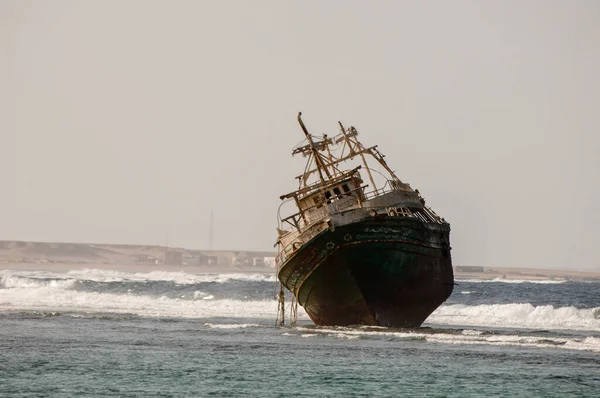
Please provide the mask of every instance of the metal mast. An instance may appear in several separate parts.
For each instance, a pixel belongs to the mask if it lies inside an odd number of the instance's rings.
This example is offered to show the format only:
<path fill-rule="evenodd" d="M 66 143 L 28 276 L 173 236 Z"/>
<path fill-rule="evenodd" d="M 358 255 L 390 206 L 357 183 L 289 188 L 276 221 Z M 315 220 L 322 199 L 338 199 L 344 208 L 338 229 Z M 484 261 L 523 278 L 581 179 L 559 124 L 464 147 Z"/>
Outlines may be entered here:
<path fill-rule="evenodd" d="M 307 138 L 308 142 L 316 163 L 318 173 L 321 181 L 324 186 L 326 184 L 322 171 L 326 173 L 328 178 L 332 178 L 324 163 L 319 152 L 315 146 L 311 136 L 307 130 L 301 118 L 302 112 L 299 112 L 297 119 L 304 133 Z"/>

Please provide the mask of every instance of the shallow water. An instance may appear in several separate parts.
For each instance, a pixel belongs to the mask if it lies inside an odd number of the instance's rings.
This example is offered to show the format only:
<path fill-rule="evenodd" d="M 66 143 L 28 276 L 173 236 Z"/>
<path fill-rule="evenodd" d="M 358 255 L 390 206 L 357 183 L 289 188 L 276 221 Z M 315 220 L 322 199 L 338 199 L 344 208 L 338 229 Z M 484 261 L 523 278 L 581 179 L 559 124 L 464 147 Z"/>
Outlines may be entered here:
<path fill-rule="evenodd" d="M 228 274 L 196 275 L 158 271 L 135 274 L 96 270 L 73 271 L 66 273 L 9 270 L 0 272 L 0 396 L 289 396 L 597 396 L 600 386 L 600 284 L 568 282 L 551 284 L 459 281 L 451 298 L 418 329 L 358 328 L 316 328 L 301 309 L 297 327 L 275 327 L 274 276 L 258 274 Z"/>

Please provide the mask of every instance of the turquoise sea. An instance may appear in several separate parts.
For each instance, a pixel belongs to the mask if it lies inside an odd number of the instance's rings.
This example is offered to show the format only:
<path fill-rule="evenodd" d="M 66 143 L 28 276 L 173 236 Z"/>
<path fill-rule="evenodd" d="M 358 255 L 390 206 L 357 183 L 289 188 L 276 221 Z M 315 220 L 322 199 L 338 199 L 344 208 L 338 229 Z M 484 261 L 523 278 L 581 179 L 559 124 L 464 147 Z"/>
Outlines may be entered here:
<path fill-rule="evenodd" d="M 128 273 L 93 269 L 55 272 L 14 269 L 0 271 L 0 397 L 90 396 L 97 397 L 180 397 L 230 396 L 283 397 L 291 396 L 368 397 L 596 397 L 600 396 L 600 283 L 566 282 L 558 283 L 458 280 L 453 295 L 419 329 L 397 329 L 362 327 L 315 327 L 300 308 L 298 326 L 275 327 L 277 304 L 273 297 L 275 277 L 271 274 L 192 274 L 177 272 Z"/>

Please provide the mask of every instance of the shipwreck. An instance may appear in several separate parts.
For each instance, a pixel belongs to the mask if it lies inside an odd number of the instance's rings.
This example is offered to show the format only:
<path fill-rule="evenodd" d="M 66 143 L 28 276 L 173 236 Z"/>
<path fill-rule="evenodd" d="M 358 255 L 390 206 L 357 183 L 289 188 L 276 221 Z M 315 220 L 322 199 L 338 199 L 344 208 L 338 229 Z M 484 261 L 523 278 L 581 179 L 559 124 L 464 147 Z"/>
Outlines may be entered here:
<path fill-rule="evenodd" d="M 450 249 L 450 224 L 427 206 L 419 191 L 399 179 L 386 162 L 376 146 L 365 147 L 358 139 L 358 130 L 354 127 L 345 128 L 339 121 L 339 133 L 332 137 L 311 135 L 304 124 L 299 113 L 297 118 L 306 139 L 293 150 L 292 154 L 307 157 L 305 170 L 297 177 L 299 188 L 280 197 L 286 203 L 293 203 L 293 214 L 279 217 L 276 265 L 280 284 L 278 322 L 283 324 L 285 315 L 285 288 L 292 293 L 291 319 L 294 323 L 298 304 L 302 306 L 315 325 L 374 325 L 390 327 L 417 327 L 451 295 L 454 283 Z"/>

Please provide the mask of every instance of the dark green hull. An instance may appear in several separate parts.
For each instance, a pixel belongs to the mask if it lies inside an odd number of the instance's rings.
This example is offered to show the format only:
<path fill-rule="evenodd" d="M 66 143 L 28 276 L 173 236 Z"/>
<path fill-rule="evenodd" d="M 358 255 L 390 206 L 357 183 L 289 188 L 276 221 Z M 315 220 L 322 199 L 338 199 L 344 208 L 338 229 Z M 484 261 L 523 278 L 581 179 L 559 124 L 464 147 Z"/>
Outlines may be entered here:
<path fill-rule="evenodd" d="M 277 276 L 285 286 L 296 295 L 298 301 L 316 325 L 377 325 L 391 327 L 419 327 L 431 313 L 451 295 L 454 283 L 450 252 L 448 224 L 426 223 L 410 218 L 370 217 L 361 221 L 337 228 L 333 231 L 325 230 L 301 247 L 282 264 Z"/>

